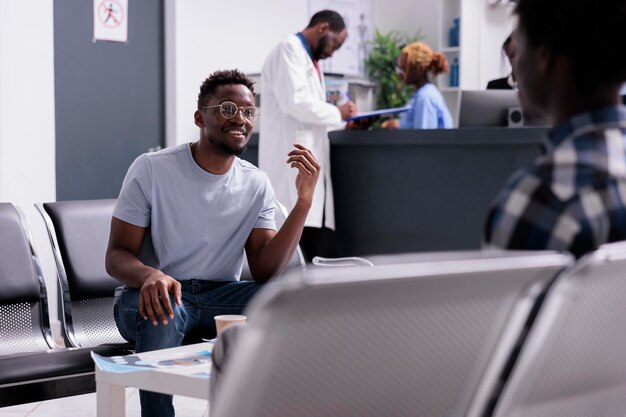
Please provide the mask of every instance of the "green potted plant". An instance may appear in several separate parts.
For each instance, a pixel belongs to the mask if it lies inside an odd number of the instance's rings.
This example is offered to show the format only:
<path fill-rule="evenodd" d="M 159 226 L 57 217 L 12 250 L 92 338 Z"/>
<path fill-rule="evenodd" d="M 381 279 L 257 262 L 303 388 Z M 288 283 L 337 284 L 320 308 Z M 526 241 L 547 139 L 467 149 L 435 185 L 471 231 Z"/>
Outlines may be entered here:
<path fill-rule="evenodd" d="M 369 57 L 366 62 L 370 79 L 376 83 L 375 93 L 376 97 L 376 104 L 378 109 L 400 107 L 405 105 L 413 92 L 413 87 L 404 85 L 397 75 L 395 69 L 397 60 L 401 53 L 402 48 L 408 44 L 419 40 L 423 37 L 419 29 L 415 35 L 411 37 L 399 31 L 391 31 L 387 33 L 382 33 L 376 29 L 371 46 L 371 52 Z"/>

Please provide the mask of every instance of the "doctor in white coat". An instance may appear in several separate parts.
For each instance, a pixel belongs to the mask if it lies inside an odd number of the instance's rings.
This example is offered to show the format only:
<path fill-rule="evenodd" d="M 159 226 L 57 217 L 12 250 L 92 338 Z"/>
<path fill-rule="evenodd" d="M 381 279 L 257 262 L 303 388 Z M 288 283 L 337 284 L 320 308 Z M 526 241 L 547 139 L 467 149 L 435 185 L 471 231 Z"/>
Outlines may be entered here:
<path fill-rule="evenodd" d="M 284 157 L 293 147 L 296 142 L 310 149 L 321 164 L 320 179 L 317 183 L 313 200 L 301 239 L 301 246 L 309 262 L 315 256 L 338 256 L 334 233 L 335 225 L 333 195 L 330 172 L 330 146 L 327 131 L 341 127 L 342 121 L 356 113 L 356 106 L 351 101 L 339 107 L 326 102 L 324 75 L 318 64 L 319 60 L 331 57 L 341 46 L 348 36 L 342 16 L 332 10 L 324 10 L 313 15 L 309 24 L 302 32 L 288 36 L 271 51 L 263 66 L 261 74 L 261 106 L 262 120 L 260 124 L 259 155 L 259 167 L 267 173 L 275 191 L 277 200 L 286 205 L 290 211 L 298 198 L 293 186 L 297 172 L 285 164 Z"/>

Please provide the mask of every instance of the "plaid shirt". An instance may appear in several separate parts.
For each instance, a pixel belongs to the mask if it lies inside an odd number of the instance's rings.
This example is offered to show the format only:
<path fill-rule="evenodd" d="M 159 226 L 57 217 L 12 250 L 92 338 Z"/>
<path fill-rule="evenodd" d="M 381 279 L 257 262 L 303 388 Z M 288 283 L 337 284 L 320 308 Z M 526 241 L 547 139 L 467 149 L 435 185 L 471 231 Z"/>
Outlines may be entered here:
<path fill-rule="evenodd" d="M 498 248 L 539 250 L 543 249 L 566 250 L 579 257 L 604 243 L 626 239 L 626 107 L 612 107 L 576 116 L 557 126 L 550 132 L 542 153 L 532 165 L 516 172 L 496 199 L 488 215 L 485 227 L 485 246 Z"/>

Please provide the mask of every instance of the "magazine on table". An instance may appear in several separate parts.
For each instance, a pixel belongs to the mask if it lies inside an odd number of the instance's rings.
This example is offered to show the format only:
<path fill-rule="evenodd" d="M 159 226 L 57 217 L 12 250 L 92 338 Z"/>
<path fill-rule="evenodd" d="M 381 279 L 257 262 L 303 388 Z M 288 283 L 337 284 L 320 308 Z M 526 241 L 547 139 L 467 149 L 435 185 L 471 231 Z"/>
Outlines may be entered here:
<path fill-rule="evenodd" d="M 207 343 L 196 351 L 173 352 L 169 349 L 158 351 L 154 351 L 122 356 L 118 356 L 104 357 L 93 352 L 92 351 L 91 355 L 97 367 L 102 371 L 118 373 L 137 372 L 148 372 L 156 370 L 180 374 L 202 377 L 206 378 L 210 375 L 211 363 L 211 355 L 213 347 L 213 343 Z"/>

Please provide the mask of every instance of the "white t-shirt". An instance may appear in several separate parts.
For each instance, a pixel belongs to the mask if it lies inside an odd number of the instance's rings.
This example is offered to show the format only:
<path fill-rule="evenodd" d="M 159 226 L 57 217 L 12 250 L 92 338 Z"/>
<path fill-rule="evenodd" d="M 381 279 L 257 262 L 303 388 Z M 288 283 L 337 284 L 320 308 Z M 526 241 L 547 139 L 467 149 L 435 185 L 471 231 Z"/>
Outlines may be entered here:
<path fill-rule="evenodd" d="M 218 281 L 238 281 L 240 276 L 245 244 L 253 228 L 276 229 L 274 218 L 275 204 L 274 192 L 265 173 L 246 161 L 236 158 L 231 168 L 226 174 L 217 175 L 207 172 L 197 165 L 191 154 L 190 144 L 184 144 L 159 151 L 139 156 L 130 167 L 123 183 L 113 216 L 128 223 L 150 229 L 158 269 L 178 280 L 199 279 Z"/>

